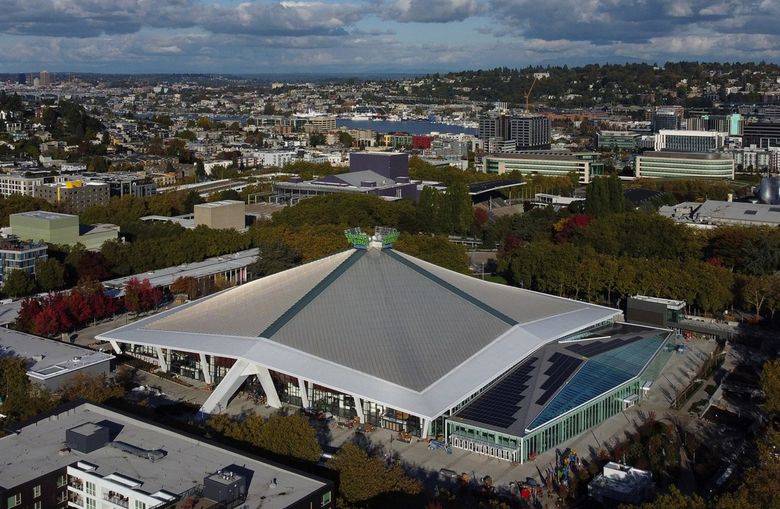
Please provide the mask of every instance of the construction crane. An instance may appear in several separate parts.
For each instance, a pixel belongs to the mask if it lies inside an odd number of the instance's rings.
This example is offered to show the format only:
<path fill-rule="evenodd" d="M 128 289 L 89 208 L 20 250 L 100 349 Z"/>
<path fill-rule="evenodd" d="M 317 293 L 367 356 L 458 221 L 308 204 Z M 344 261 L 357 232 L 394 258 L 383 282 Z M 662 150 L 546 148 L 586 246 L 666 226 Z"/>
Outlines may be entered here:
<path fill-rule="evenodd" d="M 531 94 L 533 90 L 535 84 L 538 80 L 538 79 L 535 75 L 531 86 L 528 90 L 528 91 L 525 95 L 525 111 L 526 113 L 530 113 L 530 108 L 529 103 Z"/>

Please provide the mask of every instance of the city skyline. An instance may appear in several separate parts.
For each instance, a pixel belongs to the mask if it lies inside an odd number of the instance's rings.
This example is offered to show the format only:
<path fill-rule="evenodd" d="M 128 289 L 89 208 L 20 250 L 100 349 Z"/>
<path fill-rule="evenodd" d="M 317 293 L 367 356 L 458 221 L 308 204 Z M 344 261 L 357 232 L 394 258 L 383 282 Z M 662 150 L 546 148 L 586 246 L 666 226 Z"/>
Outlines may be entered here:
<path fill-rule="evenodd" d="M 426 72 L 509 66 L 671 61 L 686 60 L 727 61 L 780 61 L 780 37 L 774 33 L 773 20 L 780 19 L 780 4 L 769 0 L 712 2 L 699 0 L 649 2 L 640 0 L 553 0 L 540 5 L 529 0 L 350 0 L 303 2 L 195 0 L 171 0 L 161 5 L 150 0 L 31 0 L 0 0 L 4 15 L 0 23 L 0 72 L 26 72 L 41 68 L 51 72 L 271 74 L 278 73 Z"/>

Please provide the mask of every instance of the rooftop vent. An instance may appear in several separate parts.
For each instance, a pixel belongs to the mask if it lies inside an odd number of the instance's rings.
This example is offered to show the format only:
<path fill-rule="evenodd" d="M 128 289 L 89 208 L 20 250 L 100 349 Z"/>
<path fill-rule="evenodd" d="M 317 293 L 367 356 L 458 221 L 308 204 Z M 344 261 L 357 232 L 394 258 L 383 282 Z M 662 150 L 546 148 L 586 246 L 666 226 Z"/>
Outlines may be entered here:
<path fill-rule="evenodd" d="M 152 450 L 143 449 L 139 447 L 120 441 L 115 441 L 108 444 L 112 447 L 132 455 L 149 460 L 154 462 L 165 457 L 167 454 L 164 450 L 160 449 Z"/>

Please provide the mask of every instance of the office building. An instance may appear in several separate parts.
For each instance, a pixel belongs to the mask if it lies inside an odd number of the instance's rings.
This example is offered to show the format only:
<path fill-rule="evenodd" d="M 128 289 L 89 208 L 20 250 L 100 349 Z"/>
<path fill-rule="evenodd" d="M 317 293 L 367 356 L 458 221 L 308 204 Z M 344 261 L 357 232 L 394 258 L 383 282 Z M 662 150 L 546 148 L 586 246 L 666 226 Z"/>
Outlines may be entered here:
<path fill-rule="evenodd" d="M 659 107 L 656 111 L 652 113 L 651 122 L 651 128 L 653 132 L 658 132 L 663 129 L 672 130 L 678 130 L 681 128 L 684 109 L 678 106 L 673 107 Z"/>
<path fill-rule="evenodd" d="M 478 137 L 481 141 L 486 152 L 532 150 L 549 149 L 551 144 L 551 133 L 550 122 L 547 117 L 530 115 L 516 116 L 499 115 L 479 118 Z M 509 147 L 502 143 L 509 143 Z"/>
<path fill-rule="evenodd" d="M 43 199 L 55 205 L 64 207 L 68 210 L 77 213 L 81 212 L 90 207 L 95 206 L 108 205 L 110 198 L 109 184 L 96 182 L 68 181 L 60 183 L 44 184 L 35 187 L 33 193 L 34 197 Z"/>
<path fill-rule="evenodd" d="M 301 116 L 306 122 L 304 128 L 306 132 L 328 132 L 336 129 L 336 115 L 313 115 L 311 116 Z"/>
<path fill-rule="evenodd" d="M 780 121 L 776 120 L 745 123 L 743 130 L 743 142 L 742 146 L 746 148 L 750 147 L 765 148 L 780 148 Z"/>
<path fill-rule="evenodd" d="M 220 201 L 194 205 L 194 218 L 196 226 L 206 226 L 213 229 L 228 229 L 243 230 L 246 226 L 246 206 L 243 201 L 233 200 L 225 200 Z"/>
<path fill-rule="evenodd" d="M 597 145 L 599 149 L 610 148 L 615 148 L 623 150 L 634 151 L 637 147 L 637 143 L 640 137 L 640 134 L 629 131 L 600 131 L 597 136 Z"/>
<path fill-rule="evenodd" d="M 200 410 L 205 414 L 220 413 L 247 378 L 258 381 L 271 407 L 286 403 L 325 410 L 337 416 L 424 437 L 442 435 L 454 446 L 508 461 L 526 462 L 640 401 L 642 384 L 656 376 L 670 354 L 665 347 L 672 331 L 621 323 L 618 310 L 483 281 L 442 268 L 391 249 L 398 232 L 379 228 L 372 238 L 358 230 L 346 231 L 353 248 L 185 305 L 169 313 L 152 316 L 98 336 L 116 350 L 143 356 L 166 371 L 203 380 L 216 386 Z"/>
<path fill-rule="evenodd" d="M 111 362 L 115 357 L 110 354 L 80 347 L 63 342 L 35 336 L 16 331 L 8 328 L 0 327 L 0 358 L 11 356 L 24 360 L 27 367 L 27 375 L 31 382 L 52 391 L 56 391 L 78 374 L 94 376 L 99 375 L 111 375 Z"/>
<path fill-rule="evenodd" d="M 713 131 L 722 133 L 726 133 L 730 136 L 742 136 L 743 132 L 743 120 L 740 114 L 736 113 L 731 115 L 708 115 L 692 116 L 686 120 L 686 126 L 688 130 L 695 131 Z"/>
<path fill-rule="evenodd" d="M 728 150 L 728 153 L 731 154 L 739 171 L 768 171 L 774 173 L 780 172 L 780 147 L 770 149 L 768 148 L 760 148 L 754 146 L 745 148 Z"/>
<path fill-rule="evenodd" d="M 57 177 L 48 171 L 29 171 L 27 172 L 21 172 L 5 174 L 0 174 L 0 196 L 9 196 L 15 194 L 30 196 L 34 196 L 34 189 L 38 186 L 62 181 L 61 177 Z"/>
<path fill-rule="evenodd" d="M 140 198 L 156 194 L 156 186 L 153 180 L 147 174 L 125 173 L 86 173 L 81 176 L 86 182 L 102 184 L 107 184 L 110 197 L 134 196 Z"/>
<path fill-rule="evenodd" d="M 4 509 L 169 509 L 187 507 L 214 509 L 241 507 L 262 507 L 266 509 L 331 509 L 335 502 L 332 483 L 238 451 L 214 444 L 200 436 L 196 437 L 93 404 L 81 403 L 62 407 L 34 422 L 14 426 L 13 432 L 0 439 L 0 455 L 3 459 L 3 467 L 0 471 L 0 506 Z"/>
<path fill-rule="evenodd" d="M 10 271 L 17 270 L 22 270 L 33 276 L 35 273 L 35 264 L 40 259 L 47 260 L 47 246 L 40 244 L 21 241 L 14 238 L 9 238 L 5 239 L 0 239 L 0 285 L 4 282 Z"/>
<path fill-rule="evenodd" d="M 734 161 L 728 154 L 716 153 L 646 152 L 635 157 L 635 177 L 640 178 L 701 178 L 734 179 L 735 169 Z"/>
<path fill-rule="evenodd" d="M 579 182 L 583 184 L 589 183 L 593 177 L 601 174 L 603 170 L 603 164 L 591 160 L 573 153 L 568 154 L 558 153 L 511 153 L 507 154 L 491 154 L 483 157 L 483 172 L 502 175 L 509 172 L 517 172 L 523 175 L 567 176 L 575 172 L 579 177 Z"/>
<path fill-rule="evenodd" d="M 42 87 L 47 87 L 51 86 L 52 82 L 52 79 L 50 73 L 46 71 L 41 71 L 39 75 L 39 85 Z"/>
<path fill-rule="evenodd" d="M 682 130 L 661 130 L 655 137 L 655 151 L 684 152 L 696 152 L 700 153 L 717 151 L 723 148 L 725 144 L 726 132 Z"/>
<path fill-rule="evenodd" d="M 53 244 L 73 246 L 78 243 L 83 245 L 87 250 L 99 250 L 104 242 L 117 239 L 119 235 L 119 227 L 112 224 L 80 225 L 78 216 L 74 215 L 42 211 L 32 211 L 20 213 L 11 214 L 9 219 L 12 234 L 19 239 Z"/>

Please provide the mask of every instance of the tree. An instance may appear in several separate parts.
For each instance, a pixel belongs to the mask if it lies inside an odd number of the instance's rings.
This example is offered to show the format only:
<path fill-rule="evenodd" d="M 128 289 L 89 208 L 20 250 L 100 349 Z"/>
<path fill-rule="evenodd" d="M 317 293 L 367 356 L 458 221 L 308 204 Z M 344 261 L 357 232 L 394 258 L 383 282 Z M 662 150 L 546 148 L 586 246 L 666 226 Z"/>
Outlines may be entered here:
<path fill-rule="evenodd" d="M 298 414 L 284 416 L 275 413 L 263 425 L 255 437 L 254 444 L 261 448 L 285 456 L 290 456 L 315 463 L 322 454 L 315 431 L 305 416 Z"/>
<path fill-rule="evenodd" d="M 780 359 L 768 361 L 764 364 L 761 375 L 761 386 L 765 396 L 765 411 L 772 417 L 780 412 Z"/>
<path fill-rule="evenodd" d="M 325 144 L 326 140 L 325 136 L 322 133 L 314 132 L 309 135 L 309 145 L 314 147 Z"/>
<path fill-rule="evenodd" d="M 197 280 L 192 277 L 189 276 L 185 277 L 179 277 L 171 284 L 170 288 L 171 294 L 186 294 L 189 300 L 194 300 L 199 296 L 199 292 Z"/>
<path fill-rule="evenodd" d="M 6 426 L 11 423 L 27 420 L 53 407 L 55 403 L 50 393 L 37 385 L 31 383 L 27 375 L 27 367 L 24 360 L 14 357 L 1 357 L 0 362 L 0 413 L 6 414 L 7 418 L 2 424 Z"/>
<path fill-rule="evenodd" d="M 645 503 L 638 507 L 641 509 L 706 509 L 707 505 L 703 499 L 697 495 L 688 496 L 679 491 L 677 487 L 672 485 L 668 493 L 660 496 L 652 502 Z M 620 505 L 620 509 L 628 509 L 633 506 Z"/>
<path fill-rule="evenodd" d="M 35 282 L 33 276 L 25 270 L 19 269 L 15 269 L 6 272 L 3 283 L 3 293 L 11 297 L 16 298 L 32 294 L 35 290 Z"/>
<path fill-rule="evenodd" d="M 353 146 L 354 140 L 352 136 L 348 132 L 344 131 L 340 131 L 338 137 L 339 143 L 344 147 L 348 148 Z"/>
<path fill-rule="evenodd" d="M 447 236 L 417 235 L 410 235 L 406 234 L 401 236 L 394 246 L 396 250 L 403 252 L 442 267 L 462 273 L 468 273 L 469 261 L 465 247 L 461 245 L 449 242 Z"/>
<path fill-rule="evenodd" d="M 131 278 L 126 285 L 125 290 L 124 304 L 127 310 L 134 313 L 139 313 L 155 309 L 162 301 L 162 291 L 158 288 L 152 287 L 148 279 L 140 281 L 136 278 Z"/>
<path fill-rule="evenodd" d="M 64 288 L 66 284 L 65 277 L 65 269 L 62 263 L 52 257 L 45 259 L 38 259 L 36 262 L 35 271 L 37 283 L 41 290 L 46 291 L 58 290 Z"/>
<path fill-rule="evenodd" d="M 447 209 L 450 215 L 450 222 L 452 229 L 450 233 L 462 234 L 467 234 L 472 226 L 474 214 L 472 202 L 468 188 L 463 182 L 456 182 L 449 187 L 446 194 L 448 205 Z"/>
<path fill-rule="evenodd" d="M 97 403 L 102 403 L 108 400 L 122 398 L 125 394 L 124 388 L 114 382 L 114 380 L 110 379 L 104 374 L 91 375 L 83 373 L 78 373 L 60 387 L 61 397 L 63 401 L 71 401 L 82 399 Z"/>
<path fill-rule="evenodd" d="M 340 479 L 340 492 L 346 501 L 351 504 L 364 503 L 381 495 L 392 493 L 415 495 L 421 492 L 421 484 L 407 475 L 400 464 L 397 463 L 387 468 L 382 459 L 375 456 L 371 456 L 354 444 L 346 444 L 341 449 L 338 455 L 329 460 L 328 465 L 339 473 Z"/>
<path fill-rule="evenodd" d="M 278 242 L 268 245 L 260 246 L 257 260 L 247 267 L 247 272 L 254 278 L 260 278 L 289 269 L 298 265 L 302 262 L 302 256 L 299 252 L 292 249 L 286 244 L 282 242 Z"/>

